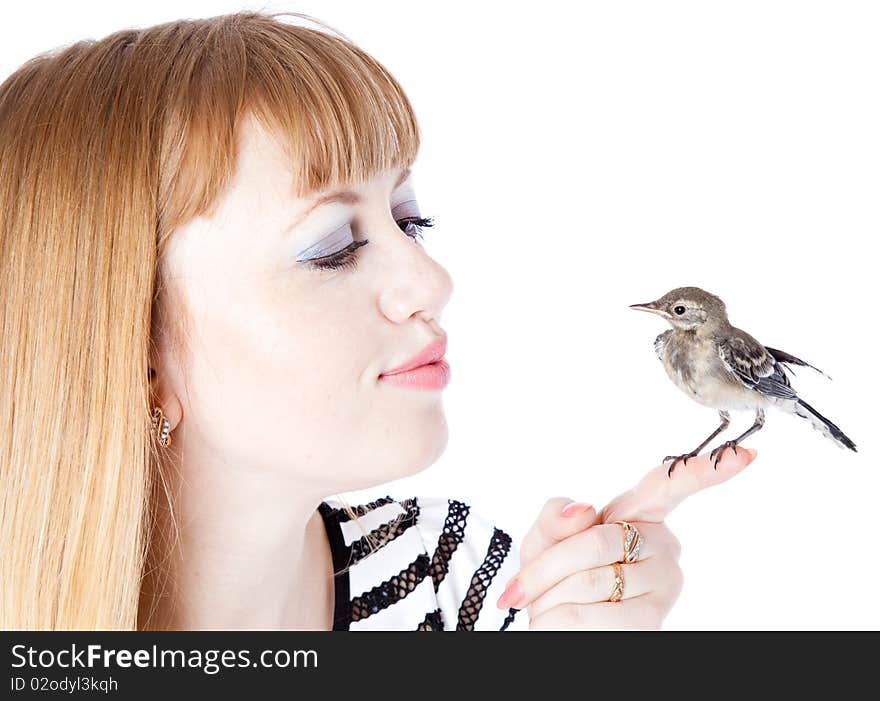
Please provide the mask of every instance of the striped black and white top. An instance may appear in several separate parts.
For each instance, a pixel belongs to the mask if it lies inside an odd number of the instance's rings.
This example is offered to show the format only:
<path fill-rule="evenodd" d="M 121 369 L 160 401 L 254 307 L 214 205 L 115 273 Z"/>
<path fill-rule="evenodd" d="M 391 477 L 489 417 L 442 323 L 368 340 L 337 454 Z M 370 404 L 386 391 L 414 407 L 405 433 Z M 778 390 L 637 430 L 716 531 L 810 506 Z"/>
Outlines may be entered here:
<path fill-rule="evenodd" d="M 507 583 L 519 570 L 519 553 L 510 536 L 459 500 L 436 497 L 415 497 L 399 500 L 386 496 L 369 503 L 352 507 L 362 527 L 352 521 L 340 502 L 329 500 L 319 504 L 331 547 L 335 574 L 334 630 L 528 630 L 527 612 L 515 609 L 499 610 L 496 603 Z M 365 530 L 381 542 L 377 548 L 372 548 L 364 534 Z"/>

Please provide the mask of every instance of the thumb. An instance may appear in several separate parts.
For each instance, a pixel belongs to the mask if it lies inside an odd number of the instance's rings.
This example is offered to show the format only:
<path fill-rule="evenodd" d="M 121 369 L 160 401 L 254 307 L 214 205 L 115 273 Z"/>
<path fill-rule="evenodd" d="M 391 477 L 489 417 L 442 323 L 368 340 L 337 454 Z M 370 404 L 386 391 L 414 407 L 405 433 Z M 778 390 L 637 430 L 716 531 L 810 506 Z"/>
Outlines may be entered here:
<path fill-rule="evenodd" d="M 606 523 L 621 520 L 660 522 L 686 498 L 702 490 L 730 479 L 748 466 L 757 456 L 757 450 L 738 447 L 735 453 L 733 449 L 726 449 L 716 468 L 708 452 L 688 460 L 686 465 L 679 463 L 672 475 L 668 476 L 668 466 L 662 465 L 649 471 L 635 487 L 612 500 L 599 514 L 599 522 Z"/>

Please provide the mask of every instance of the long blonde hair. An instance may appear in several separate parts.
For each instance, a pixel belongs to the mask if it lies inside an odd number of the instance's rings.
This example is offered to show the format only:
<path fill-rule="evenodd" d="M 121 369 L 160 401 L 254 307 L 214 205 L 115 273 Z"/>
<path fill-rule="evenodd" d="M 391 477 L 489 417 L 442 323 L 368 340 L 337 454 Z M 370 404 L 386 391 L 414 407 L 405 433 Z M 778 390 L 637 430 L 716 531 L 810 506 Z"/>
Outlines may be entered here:
<path fill-rule="evenodd" d="M 0 629 L 137 629 L 143 582 L 157 564 L 151 556 L 156 544 L 174 537 L 157 531 L 157 510 L 167 508 L 169 471 L 150 425 L 153 404 L 148 373 L 153 342 L 160 332 L 179 345 L 180 329 L 172 291 L 163 278 L 162 253 L 175 229 L 195 216 L 210 215 L 235 166 L 237 124 L 250 112 L 280 137 L 299 195 L 366 179 L 384 169 L 411 165 L 419 148 L 419 129 L 410 103 L 389 71 L 344 36 L 276 19 L 291 15 L 330 28 L 305 14 L 245 12 L 200 19 L 174 21 L 142 29 L 124 29 L 99 40 L 86 40 L 34 56 L 0 85 L 0 478 Z"/>

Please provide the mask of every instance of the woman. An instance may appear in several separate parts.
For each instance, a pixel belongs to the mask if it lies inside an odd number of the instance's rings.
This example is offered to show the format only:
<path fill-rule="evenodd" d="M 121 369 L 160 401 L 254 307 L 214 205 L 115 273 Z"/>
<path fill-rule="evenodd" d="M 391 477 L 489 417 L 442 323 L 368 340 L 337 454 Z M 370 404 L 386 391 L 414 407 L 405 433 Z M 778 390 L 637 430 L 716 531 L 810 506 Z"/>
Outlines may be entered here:
<path fill-rule="evenodd" d="M 403 90 L 381 65 L 343 37 L 276 20 L 277 15 L 246 12 L 207 19 L 173 22 L 76 44 L 30 59 L 0 86 L 1 309 L 3 374 L 0 542 L 3 629 L 513 629 L 659 626 L 681 589 L 677 541 L 661 521 L 687 494 L 730 477 L 754 459 L 754 452 L 726 454 L 716 473 L 702 456 L 667 481 L 662 465 L 603 511 L 567 499 L 551 498 L 518 549 L 505 532 L 455 498 L 383 498 L 351 508 L 327 495 L 378 485 L 420 471 L 442 454 L 448 435 L 440 396 L 449 377 L 440 315 L 453 289 L 449 274 L 417 242 L 430 220 L 417 206 L 411 169 L 420 145 L 417 123 Z M 641 534 L 642 550 L 624 565 L 625 518 Z"/>

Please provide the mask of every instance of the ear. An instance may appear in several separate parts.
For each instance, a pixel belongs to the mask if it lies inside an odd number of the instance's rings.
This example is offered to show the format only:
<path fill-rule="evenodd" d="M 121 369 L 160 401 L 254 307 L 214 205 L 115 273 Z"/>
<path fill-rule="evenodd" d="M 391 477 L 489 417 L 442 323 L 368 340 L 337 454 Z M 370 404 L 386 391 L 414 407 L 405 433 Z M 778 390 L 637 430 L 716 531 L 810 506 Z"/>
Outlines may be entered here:
<path fill-rule="evenodd" d="M 162 411 L 164 417 L 168 419 L 172 431 L 182 420 L 182 406 L 168 379 L 167 373 L 159 373 L 152 366 L 148 370 L 148 381 L 150 385 L 150 396 L 151 400 L 150 411 L 155 407 L 159 407 Z"/>

